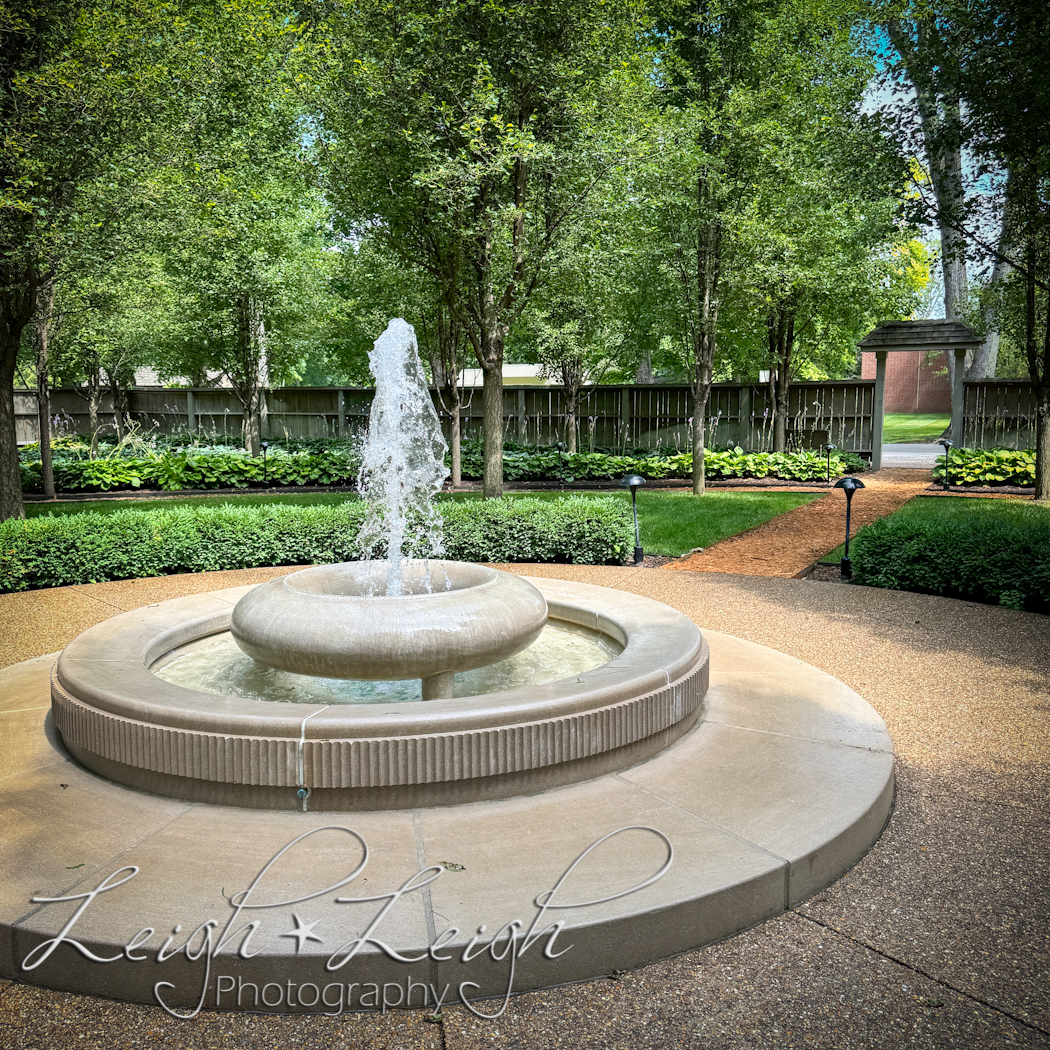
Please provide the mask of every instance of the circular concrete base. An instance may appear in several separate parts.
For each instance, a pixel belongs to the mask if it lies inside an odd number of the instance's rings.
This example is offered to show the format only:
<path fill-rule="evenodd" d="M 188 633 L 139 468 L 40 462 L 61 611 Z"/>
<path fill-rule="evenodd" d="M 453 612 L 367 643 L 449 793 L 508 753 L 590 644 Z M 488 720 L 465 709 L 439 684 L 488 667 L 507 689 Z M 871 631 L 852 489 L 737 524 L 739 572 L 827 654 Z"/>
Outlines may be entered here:
<path fill-rule="evenodd" d="M 172 1007 L 305 1012 L 445 1004 L 575 981 L 630 968 L 723 938 L 793 906 L 839 877 L 876 841 L 891 811 L 893 754 L 886 728 L 874 710 L 841 682 L 793 658 L 733 637 L 705 631 L 712 655 L 705 720 L 661 754 L 627 769 L 535 795 L 439 808 L 335 814 L 272 812 L 192 803 L 138 793 L 87 772 L 68 757 L 50 721 L 48 679 L 55 658 L 44 657 L 0 671 L 0 705 L 14 727 L 0 744 L 3 878 L 0 882 L 0 973 L 53 988 Z M 497 1001 L 476 1007 L 489 1015 L 500 1009 Z"/>

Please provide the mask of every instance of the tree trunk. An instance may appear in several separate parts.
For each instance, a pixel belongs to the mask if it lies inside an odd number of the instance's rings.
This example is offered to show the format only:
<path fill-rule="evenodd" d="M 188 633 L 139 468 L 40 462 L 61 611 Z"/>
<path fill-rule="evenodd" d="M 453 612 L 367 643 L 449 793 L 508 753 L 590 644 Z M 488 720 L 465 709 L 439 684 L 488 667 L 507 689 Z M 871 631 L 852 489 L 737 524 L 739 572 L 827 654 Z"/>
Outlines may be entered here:
<path fill-rule="evenodd" d="M 56 499 L 51 442 L 50 402 L 48 372 L 49 347 L 54 303 L 54 286 L 52 282 L 40 295 L 35 330 L 37 349 L 36 372 L 37 386 L 36 393 L 43 496 L 47 501 Z"/>
<path fill-rule="evenodd" d="M 88 409 L 90 440 L 89 456 L 93 460 L 97 458 L 98 452 L 100 426 L 100 415 L 102 396 L 102 382 L 100 370 L 96 366 L 94 370 L 88 373 L 87 383 L 88 397 Z"/>
<path fill-rule="evenodd" d="M 767 314 L 774 413 L 774 430 L 773 451 L 783 453 L 787 451 L 787 438 L 790 397 L 790 371 L 792 362 L 794 331 L 794 310 L 781 304 Z"/>
<path fill-rule="evenodd" d="M 635 383 L 639 385 L 646 385 L 653 384 L 655 379 L 652 363 L 652 357 L 650 352 L 646 352 L 640 360 L 636 369 Z"/>
<path fill-rule="evenodd" d="M 721 230 L 718 222 L 707 217 L 711 205 L 709 181 L 702 174 L 698 179 L 698 203 L 701 219 L 697 242 L 697 313 L 693 360 L 692 493 L 697 496 L 703 495 L 706 487 L 705 454 L 705 422 L 712 381 L 716 346 L 718 302 L 717 295 L 721 261 Z"/>
<path fill-rule="evenodd" d="M 1050 385 L 1045 389 L 1036 406 L 1036 470 L 1034 500 L 1050 501 Z"/>
<path fill-rule="evenodd" d="M 485 498 L 497 498 L 503 496 L 503 406 L 502 353 L 498 353 L 494 363 L 485 367 L 483 375 L 483 430 L 484 454 L 483 494 Z"/>
<path fill-rule="evenodd" d="M 126 394 L 119 384 L 117 371 L 108 374 L 109 382 L 109 388 L 112 400 L 114 424 L 118 442 L 122 442 L 126 435 Z"/>
<path fill-rule="evenodd" d="M 23 324 L 7 326 L 6 337 L 0 368 L 0 520 L 25 517 L 22 494 L 15 420 L 14 393 L 14 376 Z"/>
<path fill-rule="evenodd" d="M 961 151 L 961 119 L 959 99 L 939 93 L 931 71 L 923 66 L 919 53 L 929 48 L 929 35 L 937 30 L 929 20 L 920 18 L 916 23 L 918 40 L 916 45 L 897 19 L 892 19 L 886 24 L 891 41 L 900 55 L 915 90 L 924 148 L 937 207 L 937 218 L 941 240 L 941 261 L 944 286 L 944 313 L 947 320 L 963 320 L 968 290 L 965 253 L 966 239 L 956 228 L 964 201 Z M 947 354 L 949 383 L 954 384 L 954 355 Z"/>
<path fill-rule="evenodd" d="M 998 290 L 1010 269 L 1010 265 L 1002 260 L 996 260 L 987 288 L 985 302 L 982 309 L 982 317 L 986 334 L 982 345 L 975 351 L 973 359 L 965 374 L 968 380 L 995 377 L 1000 337 L 998 311 Z"/>
<path fill-rule="evenodd" d="M 452 412 L 450 416 L 450 449 L 451 471 L 451 484 L 453 488 L 459 488 L 462 484 L 461 429 L 460 404 L 458 398 L 453 406 Z"/>

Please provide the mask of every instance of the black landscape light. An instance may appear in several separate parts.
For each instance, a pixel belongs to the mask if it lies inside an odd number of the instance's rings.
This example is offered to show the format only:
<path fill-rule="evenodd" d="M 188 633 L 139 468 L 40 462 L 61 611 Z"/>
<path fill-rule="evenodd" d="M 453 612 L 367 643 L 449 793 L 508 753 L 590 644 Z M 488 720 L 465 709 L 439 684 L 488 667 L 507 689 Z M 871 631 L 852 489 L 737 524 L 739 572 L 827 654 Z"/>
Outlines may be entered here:
<path fill-rule="evenodd" d="M 945 474 L 943 487 L 946 492 L 950 489 L 949 471 L 950 451 L 954 447 L 954 443 L 951 439 L 942 438 L 936 442 L 944 448 L 945 458 Z"/>
<path fill-rule="evenodd" d="M 631 490 L 635 532 L 634 566 L 642 565 L 644 558 L 644 552 L 641 544 L 637 508 L 637 494 L 638 488 L 645 484 L 645 479 L 637 474 L 630 474 L 621 479 L 620 486 Z"/>
<path fill-rule="evenodd" d="M 831 453 L 836 450 L 837 446 L 833 444 L 829 443 L 822 446 L 822 451 L 826 452 L 827 462 L 827 482 L 830 486 L 830 476 L 831 470 L 830 465 Z"/>
<path fill-rule="evenodd" d="M 862 481 L 853 477 L 845 477 L 838 480 L 834 487 L 843 489 L 846 497 L 846 533 L 844 555 L 840 563 L 840 573 L 842 578 L 847 579 L 852 578 L 852 567 L 849 555 L 851 501 L 855 491 L 865 487 Z"/>
<path fill-rule="evenodd" d="M 268 487 L 267 451 L 269 446 L 268 441 L 263 440 L 260 445 L 263 454 L 264 476 L 264 487 Z"/>

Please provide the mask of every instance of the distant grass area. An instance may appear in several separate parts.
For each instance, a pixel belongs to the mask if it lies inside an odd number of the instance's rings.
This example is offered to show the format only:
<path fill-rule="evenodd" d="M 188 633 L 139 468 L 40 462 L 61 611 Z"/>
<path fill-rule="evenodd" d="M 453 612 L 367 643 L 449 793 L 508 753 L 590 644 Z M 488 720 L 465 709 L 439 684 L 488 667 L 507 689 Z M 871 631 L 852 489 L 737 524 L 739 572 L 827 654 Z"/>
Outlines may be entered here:
<path fill-rule="evenodd" d="M 747 530 L 819 497 L 824 493 L 768 492 L 709 491 L 699 500 L 687 492 L 663 491 L 641 491 L 638 501 L 642 545 L 647 553 L 670 557 L 680 556 L 697 547 L 708 547 L 721 540 Z M 121 510 L 166 506 L 214 506 L 225 504 L 256 506 L 269 504 L 332 505 L 358 499 L 349 493 L 247 493 L 243 495 L 200 496 L 160 499 L 96 500 L 51 504 L 26 504 L 27 516 L 34 517 L 43 514 L 73 514 L 91 511 L 105 513 Z M 561 491 L 529 492 L 528 498 L 555 499 L 569 494 Z M 458 501 L 480 499 L 479 493 L 459 493 L 441 498 Z M 625 492 L 622 497 L 629 502 L 629 497 Z"/>
<path fill-rule="evenodd" d="M 917 524 L 945 522 L 970 522 L 980 517 L 996 519 L 1005 523 L 1028 520 L 1035 505 L 1029 501 L 996 499 L 937 497 L 919 497 L 911 500 L 888 518 L 895 520 L 913 522 Z M 827 564 L 838 564 L 844 553 L 844 543 L 822 558 L 821 562 Z M 851 540 L 851 559 L 853 546 L 864 530 L 860 530 Z M 1045 510 L 1046 515 L 1050 518 L 1050 510 Z"/>
<path fill-rule="evenodd" d="M 905 443 L 933 443 L 941 436 L 950 423 L 950 415 L 930 414 L 886 414 L 884 418 L 883 431 L 883 442 L 888 444 Z"/>

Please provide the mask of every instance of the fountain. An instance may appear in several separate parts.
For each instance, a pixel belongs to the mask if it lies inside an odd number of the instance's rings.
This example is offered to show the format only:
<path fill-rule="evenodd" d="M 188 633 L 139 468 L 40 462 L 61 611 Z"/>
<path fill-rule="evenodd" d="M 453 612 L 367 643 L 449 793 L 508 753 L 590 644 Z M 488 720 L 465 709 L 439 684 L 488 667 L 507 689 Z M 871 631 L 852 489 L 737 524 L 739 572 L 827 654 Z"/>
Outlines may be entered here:
<path fill-rule="evenodd" d="M 53 679 L 54 716 L 67 748 L 88 768 L 128 786 L 189 799 L 251 806 L 326 809 L 398 807 L 501 797 L 591 777 L 658 752 L 696 723 L 707 686 L 708 649 L 692 621 L 664 605 L 612 591 L 596 595 L 478 565 L 444 561 L 440 515 L 433 500 L 446 479 L 445 445 L 409 324 L 395 319 L 377 341 L 368 359 L 377 385 L 360 472 L 360 489 L 370 504 L 360 538 L 364 561 L 302 569 L 231 598 L 220 593 L 221 611 L 201 617 L 197 598 L 166 603 L 162 623 L 130 613 L 86 632 L 62 652 Z M 526 651 L 536 654 L 515 677 L 513 657 Z M 499 683 L 487 692 L 463 679 L 478 670 L 480 685 Z M 96 678 L 103 653 L 108 672 L 104 686 Z M 121 656 L 112 656 L 116 632 Z"/>
<path fill-rule="evenodd" d="M 361 479 L 372 505 L 361 562 L 301 569 L 267 583 L 171 599 L 113 617 L 82 632 L 61 653 L 0 671 L 8 734 L 0 739 L 0 794 L 9 867 L 0 904 L 0 974 L 56 988 L 160 1005 L 182 1017 L 202 1009 L 325 1012 L 460 1002 L 483 1017 L 472 1000 L 607 975 L 721 939 L 796 905 L 834 880 L 877 840 L 893 803 L 892 748 L 880 717 L 856 694 L 815 667 L 741 639 L 699 630 L 686 614 L 634 591 L 664 592 L 651 570 L 579 568 L 611 586 L 522 576 L 444 560 L 434 496 L 443 483 L 442 446 L 408 325 L 394 321 L 371 356 L 378 390 Z M 694 597 L 708 584 L 681 580 Z"/>

